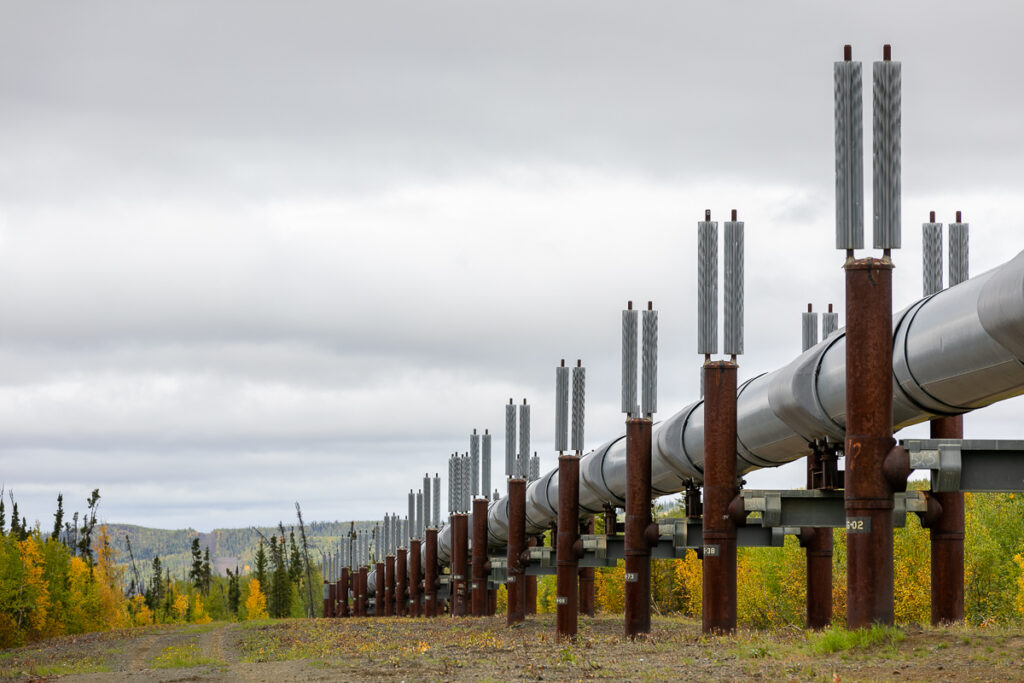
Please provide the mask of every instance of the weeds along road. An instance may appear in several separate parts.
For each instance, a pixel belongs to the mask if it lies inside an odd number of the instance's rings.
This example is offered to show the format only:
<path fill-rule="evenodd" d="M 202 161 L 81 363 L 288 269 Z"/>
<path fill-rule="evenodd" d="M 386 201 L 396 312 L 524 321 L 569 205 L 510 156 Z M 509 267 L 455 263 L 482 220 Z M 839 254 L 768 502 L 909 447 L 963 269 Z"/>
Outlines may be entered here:
<path fill-rule="evenodd" d="M 580 618 L 580 638 L 565 644 L 555 640 L 553 615 L 540 615 L 515 628 L 507 628 L 503 617 L 488 618 L 292 620 L 151 627 L 66 637 L 0 652 L 0 677 L 6 680 L 117 681 L 271 681 L 476 680 L 513 681 L 600 679 L 618 681 L 791 679 L 836 681 L 877 680 L 963 681 L 1024 678 L 1024 633 L 1020 629 L 967 627 L 887 629 L 849 633 L 841 630 L 812 635 L 795 628 L 769 632 L 743 631 L 732 637 L 704 638 L 698 621 L 681 618 L 655 618 L 650 638 L 632 643 L 623 638 L 621 617 Z"/>

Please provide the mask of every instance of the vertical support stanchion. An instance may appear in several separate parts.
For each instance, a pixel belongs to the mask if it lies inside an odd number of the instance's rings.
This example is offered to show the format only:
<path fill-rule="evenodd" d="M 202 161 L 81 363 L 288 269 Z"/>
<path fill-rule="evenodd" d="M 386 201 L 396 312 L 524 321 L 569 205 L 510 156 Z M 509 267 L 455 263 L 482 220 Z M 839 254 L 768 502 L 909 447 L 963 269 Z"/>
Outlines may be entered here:
<path fill-rule="evenodd" d="M 730 361 L 709 361 L 704 364 L 705 380 L 704 428 L 703 568 L 702 630 L 706 633 L 733 633 L 736 628 L 737 587 L 736 576 L 736 526 L 728 513 L 729 505 L 738 494 L 736 466 L 736 410 L 737 364 Z"/>
<path fill-rule="evenodd" d="M 397 549 L 396 562 L 396 608 L 395 612 L 397 616 L 402 617 L 406 616 L 407 612 L 408 578 L 408 552 L 406 547 L 401 547 Z"/>
<path fill-rule="evenodd" d="M 349 609 L 349 588 L 350 568 L 346 566 L 341 568 L 341 575 L 339 581 L 338 591 L 340 614 L 341 618 L 346 618 L 350 616 Z"/>
<path fill-rule="evenodd" d="M 895 444 L 892 434 L 892 263 L 887 259 L 865 258 L 846 262 L 846 459 L 845 496 L 847 547 L 847 628 L 864 628 L 876 623 L 891 625 L 894 620 L 893 528 L 893 490 L 885 474 L 885 462 Z"/>
<path fill-rule="evenodd" d="M 385 584 L 384 595 L 385 601 L 384 616 L 395 616 L 395 592 L 396 582 L 395 571 L 396 567 L 395 560 L 395 556 L 389 554 L 385 560 Z"/>
<path fill-rule="evenodd" d="M 451 550 L 452 612 L 453 616 L 466 616 L 468 611 L 467 578 L 468 532 L 468 515 L 464 513 L 459 513 L 452 516 Z"/>
<path fill-rule="evenodd" d="M 941 511 L 937 518 L 928 524 L 931 546 L 931 624 L 936 625 L 964 621 L 964 567 L 965 509 L 963 492 L 938 492 L 927 494 L 936 501 Z M 932 419 L 930 426 L 930 436 L 934 439 L 963 439 L 963 419 L 961 415 Z"/>
<path fill-rule="evenodd" d="M 374 616 L 383 618 L 386 614 L 385 575 L 385 562 L 377 562 L 375 568 L 375 601 Z"/>
<path fill-rule="evenodd" d="M 651 512 L 651 465 L 652 421 L 640 418 L 631 418 L 626 423 L 626 487 L 624 540 L 625 566 L 624 580 L 625 636 L 631 638 L 650 632 L 650 573 L 651 547 L 648 535 L 652 525 Z"/>
<path fill-rule="evenodd" d="M 487 610 L 488 578 L 487 561 L 487 519 L 488 503 L 487 498 L 478 498 L 473 499 L 472 522 L 472 558 L 471 569 L 472 573 L 471 596 L 472 616 L 479 617 L 486 616 Z"/>
<path fill-rule="evenodd" d="M 578 562 L 577 547 L 579 523 L 578 515 L 579 505 L 579 458 L 574 455 L 562 455 L 558 459 L 558 501 L 556 563 L 556 619 L 557 637 L 562 638 L 576 637 L 578 624 Z"/>
<path fill-rule="evenodd" d="M 524 572 L 525 576 L 525 599 L 524 606 L 526 615 L 537 615 L 538 578 L 537 575 L 525 574 L 525 568 L 529 563 L 527 559 L 523 559 Z M 529 555 L 529 548 L 537 547 L 539 543 L 538 538 L 531 536 L 527 540 L 524 554 Z"/>
<path fill-rule="evenodd" d="M 325 618 L 329 618 L 332 616 L 330 612 L 330 587 L 329 582 L 325 580 L 323 583 L 323 612 L 322 616 Z"/>
<path fill-rule="evenodd" d="M 367 597 L 367 587 L 368 569 L 365 565 L 359 568 L 358 579 L 358 583 L 359 587 L 358 592 L 358 616 L 363 617 L 367 617 L 367 607 L 366 603 Z"/>
<path fill-rule="evenodd" d="M 421 574 L 421 541 L 417 538 L 413 538 L 410 542 L 408 562 L 409 566 L 409 575 L 408 579 L 409 591 L 409 600 L 410 604 L 409 611 L 410 616 L 415 617 L 421 616 L 420 588 Z"/>
<path fill-rule="evenodd" d="M 425 598 L 424 603 L 426 617 L 436 617 L 438 613 L 437 606 L 438 575 L 437 554 L 437 544 L 438 528 L 428 528 L 425 533 L 426 539 L 426 547 L 424 553 L 424 580 Z"/>
<path fill-rule="evenodd" d="M 507 551 L 507 624 L 511 625 L 525 620 L 526 587 L 524 567 L 521 557 L 522 552 L 526 549 L 525 528 L 525 480 L 517 477 L 508 479 L 508 528 Z"/>
<path fill-rule="evenodd" d="M 579 569 L 579 613 L 591 617 L 595 616 L 595 572 L 593 567 L 584 567 Z M 594 534 L 594 518 L 590 517 L 587 521 L 581 522 L 580 529 L 580 534 Z"/>

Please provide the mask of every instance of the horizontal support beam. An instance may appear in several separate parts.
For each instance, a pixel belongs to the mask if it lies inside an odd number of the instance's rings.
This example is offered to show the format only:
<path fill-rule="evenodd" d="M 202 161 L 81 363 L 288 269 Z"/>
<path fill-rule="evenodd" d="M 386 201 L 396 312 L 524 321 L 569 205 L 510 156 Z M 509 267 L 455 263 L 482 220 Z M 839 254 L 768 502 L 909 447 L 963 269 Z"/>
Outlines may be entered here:
<path fill-rule="evenodd" d="M 936 492 L 1017 492 L 1024 491 L 1024 441 L 1019 440 L 983 439 L 905 439 L 900 444 L 910 453 L 911 469 L 931 470 L 931 491 Z"/>

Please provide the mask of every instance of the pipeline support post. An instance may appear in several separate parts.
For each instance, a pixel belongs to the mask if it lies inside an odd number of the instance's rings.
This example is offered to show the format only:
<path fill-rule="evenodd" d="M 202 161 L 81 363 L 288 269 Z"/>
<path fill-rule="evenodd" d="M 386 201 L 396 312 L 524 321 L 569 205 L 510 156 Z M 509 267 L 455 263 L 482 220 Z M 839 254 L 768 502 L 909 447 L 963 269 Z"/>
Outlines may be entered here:
<path fill-rule="evenodd" d="M 801 529 L 799 540 L 806 553 L 806 586 L 805 625 L 807 629 L 817 630 L 826 628 L 831 624 L 832 614 L 832 581 L 833 537 L 832 528 L 805 527 Z M 815 474 L 821 471 L 822 465 L 821 455 L 816 444 L 807 458 L 807 490 L 822 488 L 817 485 Z"/>
<path fill-rule="evenodd" d="M 421 575 L 421 539 L 415 538 L 410 540 L 409 547 L 409 576 L 408 580 L 409 590 L 409 614 L 413 617 L 421 617 L 420 587 Z"/>
<path fill-rule="evenodd" d="M 904 490 L 909 472 L 909 459 L 905 451 L 895 447 L 892 431 L 892 262 L 887 258 L 851 259 L 845 265 L 847 322 L 846 331 L 846 454 L 845 498 L 847 545 L 847 629 L 864 628 L 876 623 L 892 625 L 894 621 L 893 525 L 893 494 L 901 479 Z"/>
<path fill-rule="evenodd" d="M 738 494 L 736 463 L 736 411 L 737 363 L 729 361 L 709 361 L 704 364 L 705 393 L 703 535 L 703 580 L 702 628 L 704 633 L 724 634 L 736 631 L 737 597 L 736 560 L 736 526 L 728 512 L 730 504 Z"/>
<path fill-rule="evenodd" d="M 558 457 L 558 503 L 556 561 L 556 628 L 558 638 L 571 638 L 576 636 L 578 628 L 578 561 L 579 521 L 578 517 L 579 503 L 579 457 L 575 455 L 563 455 Z"/>
<path fill-rule="evenodd" d="M 363 617 L 367 617 L 367 587 L 368 569 L 365 565 L 359 568 L 358 579 L 358 608 L 357 615 Z"/>
<path fill-rule="evenodd" d="M 346 618 L 350 616 L 349 611 L 349 587 L 350 571 L 349 567 L 342 567 L 338 590 L 340 606 L 340 616 Z"/>
<path fill-rule="evenodd" d="M 323 618 L 329 618 L 332 616 L 330 606 L 330 587 L 329 582 L 325 581 L 323 583 Z"/>
<path fill-rule="evenodd" d="M 624 550 L 625 560 L 624 587 L 625 634 L 629 639 L 650 632 L 650 597 L 651 527 L 656 537 L 658 528 L 652 524 L 651 509 L 651 465 L 652 423 L 651 419 L 633 418 L 626 421 L 626 484 Z"/>
<path fill-rule="evenodd" d="M 386 612 L 385 579 L 385 562 L 377 562 L 375 566 L 375 607 L 374 616 L 381 617 L 385 616 Z"/>
<path fill-rule="evenodd" d="M 579 613 L 592 617 L 595 615 L 595 572 L 593 567 L 584 567 L 579 570 Z M 580 534 L 594 534 L 594 518 L 590 517 L 587 521 L 582 522 L 580 526 Z"/>
<path fill-rule="evenodd" d="M 476 617 L 487 616 L 488 606 L 487 531 L 487 518 L 488 502 L 486 498 L 474 498 L 472 505 L 473 534 L 472 543 L 472 558 L 471 569 L 472 573 L 471 592 L 471 599 L 472 615 Z"/>
<path fill-rule="evenodd" d="M 468 515 L 464 513 L 457 513 L 452 516 L 451 574 L 452 610 L 452 616 L 466 616 L 468 611 L 467 576 L 468 534 Z"/>
<path fill-rule="evenodd" d="M 525 479 L 511 477 L 508 481 L 508 528 L 507 551 L 507 625 L 525 621 L 526 586 L 525 568 L 521 556 L 526 547 L 525 530 Z"/>
<path fill-rule="evenodd" d="M 937 625 L 964 621 L 964 554 L 965 532 L 965 505 L 963 492 L 929 492 L 929 497 L 934 499 L 941 511 L 937 518 L 926 524 L 929 529 L 931 545 L 930 559 L 931 569 L 931 624 Z M 931 439 L 963 439 L 963 416 L 949 416 L 931 420 L 930 428 Z"/>
<path fill-rule="evenodd" d="M 395 557 L 392 555 L 388 555 L 385 560 L 385 608 L 384 612 L 385 616 L 395 616 L 395 588 L 396 584 L 395 573 Z"/>
<path fill-rule="evenodd" d="M 426 546 L 424 553 L 424 583 L 425 597 L 424 601 L 425 617 L 436 617 L 438 613 L 437 608 L 437 596 L 439 581 L 437 570 L 437 544 L 438 528 L 429 528 L 425 530 Z"/>
<path fill-rule="evenodd" d="M 407 612 L 408 568 L 408 552 L 407 548 L 401 547 L 397 549 L 396 562 L 396 607 L 395 612 L 397 616 L 402 617 L 406 616 Z"/>

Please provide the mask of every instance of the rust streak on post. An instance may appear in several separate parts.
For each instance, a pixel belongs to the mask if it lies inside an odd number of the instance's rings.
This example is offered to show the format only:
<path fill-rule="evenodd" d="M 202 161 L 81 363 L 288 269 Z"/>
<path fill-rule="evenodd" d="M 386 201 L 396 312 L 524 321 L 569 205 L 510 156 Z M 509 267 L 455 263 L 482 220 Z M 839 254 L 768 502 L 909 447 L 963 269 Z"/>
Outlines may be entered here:
<path fill-rule="evenodd" d="M 633 418 L 626 421 L 626 451 L 626 487 L 624 543 L 625 565 L 624 584 L 625 636 L 631 638 L 650 632 L 650 577 L 651 555 L 649 539 L 649 528 L 652 524 L 651 513 L 651 464 L 652 422 L 648 419 Z"/>
<path fill-rule="evenodd" d="M 524 567 L 520 556 L 526 547 L 525 534 L 525 479 L 508 479 L 508 502 L 507 583 L 507 623 L 511 625 L 525 620 L 526 586 Z"/>
<path fill-rule="evenodd" d="M 349 603 L 348 599 L 349 587 L 350 571 L 349 567 L 342 567 L 341 574 L 339 581 L 340 616 L 346 618 L 350 616 L 349 611 Z"/>
<path fill-rule="evenodd" d="M 473 535 L 472 542 L 472 558 L 471 569 L 472 573 L 471 596 L 472 615 L 476 617 L 482 617 L 487 615 L 488 602 L 487 541 L 487 519 L 488 501 L 484 498 L 475 498 L 472 504 Z"/>
<path fill-rule="evenodd" d="M 579 523 L 579 457 L 574 455 L 560 455 L 558 459 L 558 499 L 556 565 L 556 630 L 558 638 L 571 638 L 576 636 L 578 628 L 578 563 L 577 546 Z"/>
<path fill-rule="evenodd" d="M 939 504 L 941 515 L 929 525 L 931 545 L 931 623 L 935 625 L 964 621 L 964 566 L 965 508 L 963 492 L 940 492 L 927 494 Z M 932 439 L 963 439 L 963 416 L 950 416 L 931 420 L 930 435 Z"/>
<path fill-rule="evenodd" d="M 397 549 L 396 562 L 396 615 L 400 617 L 406 616 L 407 612 L 408 567 L 407 560 L 408 556 L 406 547 Z"/>
<path fill-rule="evenodd" d="M 410 606 L 409 611 L 411 617 L 421 617 L 420 587 L 421 575 L 421 539 L 413 539 L 410 541 L 409 556 L 409 596 Z"/>
<path fill-rule="evenodd" d="M 592 617 L 595 615 L 595 573 L 593 567 L 584 567 L 579 570 L 579 613 Z M 594 534 L 594 518 L 592 517 L 580 524 L 580 533 L 590 535 Z"/>
<path fill-rule="evenodd" d="M 396 584 L 395 573 L 395 557 L 392 555 L 388 555 L 385 560 L 385 616 L 394 616 L 395 612 L 395 588 Z"/>
<path fill-rule="evenodd" d="M 451 546 L 452 596 L 452 616 L 466 616 L 468 611 L 467 570 L 468 540 L 468 515 L 464 513 L 459 513 L 452 516 L 452 542 Z"/>
<path fill-rule="evenodd" d="M 729 361 L 709 361 L 704 364 L 705 388 L 703 538 L 703 581 L 702 628 L 704 633 L 733 633 L 736 628 L 737 589 L 736 570 L 736 526 L 728 512 L 729 505 L 738 494 L 736 463 L 736 408 L 737 364 Z"/>
<path fill-rule="evenodd" d="M 434 528 L 428 528 L 425 533 L 426 539 L 426 548 L 424 552 L 424 577 L 425 599 L 424 604 L 426 617 L 437 617 L 437 594 L 439 581 L 437 571 L 437 542 L 438 530 Z"/>
<path fill-rule="evenodd" d="M 846 330 L 846 447 L 845 503 L 847 524 L 847 628 L 864 628 L 876 623 L 891 625 L 894 620 L 893 535 L 893 490 L 884 473 L 885 460 L 895 445 L 892 434 L 892 264 L 887 260 L 868 258 L 848 261 L 845 266 L 847 323 Z"/>

